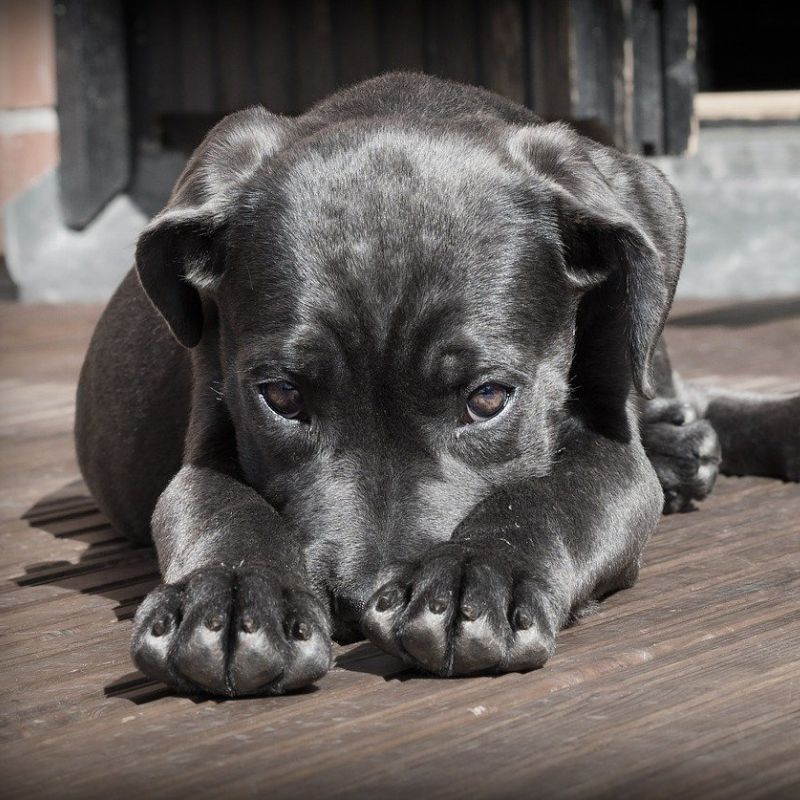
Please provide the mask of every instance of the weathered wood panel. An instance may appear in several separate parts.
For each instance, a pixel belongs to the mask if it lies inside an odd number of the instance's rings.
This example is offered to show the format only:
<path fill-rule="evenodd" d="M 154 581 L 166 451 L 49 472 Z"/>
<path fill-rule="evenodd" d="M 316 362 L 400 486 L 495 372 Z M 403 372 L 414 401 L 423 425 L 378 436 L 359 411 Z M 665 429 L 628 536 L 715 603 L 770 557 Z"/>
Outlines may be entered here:
<path fill-rule="evenodd" d="M 127 4 L 128 23 L 132 30 L 131 82 L 136 130 L 149 139 L 166 138 L 171 146 L 184 135 L 184 150 L 192 146 L 198 131 L 221 115 L 257 101 L 280 113 L 299 113 L 337 87 L 392 69 L 422 70 L 448 78 L 482 85 L 532 107 L 545 117 L 573 120 L 602 140 L 636 151 L 663 152 L 667 144 L 666 127 L 673 126 L 669 145 L 678 149 L 691 113 L 692 84 L 685 81 L 693 66 L 687 54 L 687 2 L 665 5 L 657 0 L 412 0 L 400 3 L 383 0 L 354 0 L 342 4 L 329 0 L 267 0 L 257 3 L 240 0 L 176 0 L 166 5 L 150 1 Z M 195 124 L 175 120 L 179 115 L 195 117 Z M 672 69 L 668 80 L 663 69 Z"/>
<path fill-rule="evenodd" d="M 423 0 L 409 0 L 399 3 L 394 0 L 377 0 L 380 71 L 403 69 L 422 71 L 425 65 L 423 23 Z"/>
<path fill-rule="evenodd" d="M 333 34 L 330 0 L 297 0 L 293 7 L 295 40 L 294 77 L 296 81 L 296 103 L 298 108 L 304 109 L 331 92 L 336 85 L 335 76 Z"/>
<path fill-rule="evenodd" d="M 481 81 L 486 87 L 519 103 L 526 104 L 529 100 L 527 77 L 525 23 L 522 3 L 517 0 L 483 0 L 480 6 L 479 24 L 481 69 Z"/>
<path fill-rule="evenodd" d="M 633 91 L 634 114 L 633 123 L 634 141 L 638 152 L 650 155 L 664 153 L 665 126 L 664 113 L 663 75 L 661 67 L 662 53 L 661 41 L 662 35 L 661 3 L 654 0 L 637 0 L 632 7 Z"/>
<path fill-rule="evenodd" d="M 336 5 L 332 12 L 335 59 L 336 84 L 345 85 L 357 82 L 378 73 L 379 69 L 378 40 L 378 23 L 375 3 L 371 0 L 351 0 L 351 2 Z"/>
<path fill-rule="evenodd" d="M 791 798 L 800 795 L 798 756 L 800 617 L 800 486 L 760 478 L 724 479 L 697 512 L 665 518 L 647 548 L 639 584 L 604 601 L 598 613 L 562 634 L 556 656 L 541 671 L 497 678 L 438 680 L 417 675 L 365 643 L 337 649 L 336 665 L 315 690 L 286 697 L 223 702 L 178 697 L 133 672 L 127 655 L 131 612 L 155 581 L 155 563 L 148 550 L 131 550 L 104 521 L 77 476 L 71 433 L 75 379 L 99 308 L 0 307 L 0 442 L 0 616 L 3 640 L 0 650 L 0 779 L 7 798 L 92 797 L 371 797 L 495 798 L 528 796 L 571 797 Z M 691 380 L 750 389 L 800 391 L 796 344 L 800 336 L 800 298 L 716 307 L 705 303 L 680 304 L 666 332 L 674 361 Z"/>
<path fill-rule="evenodd" d="M 466 83 L 479 83 L 478 30 L 476 15 L 476 3 L 472 0 L 435 0 L 425 3 L 425 70 L 430 73 Z"/>
<path fill-rule="evenodd" d="M 662 19 L 662 48 L 665 133 L 665 151 L 669 153 L 683 153 L 690 147 L 696 121 L 693 109 L 693 101 L 697 86 L 695 59 L 696 47 L 696 14 L 694 4 L 688 0 L 668 0 L 663 4 Z"/>
<path fill-rule="evenodd" d="M 62 215 L 66 224 L 76 229 L 87 225 L 110 199 L 127 184 L 130 174 L 129 129 L 125 36 L 121 0 L 64 0 L 56 5 L 56 55 L 61 164 L 59 170 Z"/>

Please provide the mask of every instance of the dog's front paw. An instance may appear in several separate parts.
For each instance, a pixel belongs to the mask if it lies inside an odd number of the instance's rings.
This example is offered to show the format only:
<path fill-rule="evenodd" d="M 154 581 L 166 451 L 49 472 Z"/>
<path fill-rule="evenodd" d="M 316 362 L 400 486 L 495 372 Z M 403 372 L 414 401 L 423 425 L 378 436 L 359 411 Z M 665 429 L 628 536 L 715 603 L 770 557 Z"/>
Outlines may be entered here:
<path fill-rule="evenodd" d="M 718 474 L 721 458 L 720 445 L 716 432 L 706 419 L 697 419 L 692 408 L 676 401 L 658 400 L 653 402 L 643 418 L 641 433 L 643 445 L 664 491 L 664 513 L 673 513 L 687 509 L 694 500 L 701 500 L 708 496 L 713 488 Z"/>
<path fill-rule="evenodd" d="M 197 570 L 178 584 L 162 584 L 147 596 L 135 615 L 131 655 L 137 667 L 147 676 L 189 693 L 200 691 L 223 696 L 278 694 L 307 685 L 324 675 L 330 665 L 330 624 L 324 608 L 311 594 L 284 582 L 276 572 L 216 567 Z"/>
<path fill-rule="evenodd" d="M 368 602 L 361 624 L 366 635 L 381 648 L 426 671 L 443 676 L 493 672 L 521 671 L 541 666 L 553 652 L 557 626 L 554 602 L 542 584 L 504 563 L 476 555 L 466 546 L 451 544 L 431 553 L 414 565 L 400 564 L 388 569 L 379 588 Z"/>

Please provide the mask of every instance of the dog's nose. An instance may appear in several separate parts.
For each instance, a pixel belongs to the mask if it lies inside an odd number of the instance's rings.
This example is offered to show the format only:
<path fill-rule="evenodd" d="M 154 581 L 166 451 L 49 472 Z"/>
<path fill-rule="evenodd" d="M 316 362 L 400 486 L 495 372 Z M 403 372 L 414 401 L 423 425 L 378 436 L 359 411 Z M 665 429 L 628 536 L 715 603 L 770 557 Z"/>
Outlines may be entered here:
<path fill-rule="evenodd" d="M 343 621 L 349 623 L 358 623 L 363 613 L 366 603 L 366 597 L 338 597 L 335 599 L 334 612 L 337 617 Z"/>
<path fill-rule="evenodd" d="M 364 639 L 359 623 L 366 604 L 366 598 L 356 597 L 341 598 L 337 597 L 334 601 L 334 613 L 332 638 L 340 644 L 347 644 Z"/>

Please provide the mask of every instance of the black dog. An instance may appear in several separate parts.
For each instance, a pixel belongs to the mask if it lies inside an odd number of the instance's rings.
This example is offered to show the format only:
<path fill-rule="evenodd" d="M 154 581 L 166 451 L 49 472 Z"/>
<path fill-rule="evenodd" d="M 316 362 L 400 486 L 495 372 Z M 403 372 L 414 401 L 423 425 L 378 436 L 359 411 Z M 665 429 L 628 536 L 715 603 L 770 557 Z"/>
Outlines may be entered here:
<path fill-rule="evenodd" d="M 98 325 L 81 377 L 77 416 L 77 449 L 86 481 L 113 524 L 137 541 L 155 541 L 165 582 L 148 596 L 136 615 L 132 656 L 144 673 L 182 689 L 228 695 L 283 692 L 315 681 L 329 668 L 330 639 L 365 635 L 386 650 L 434 674 L 451 675 L 538 668 L 552 652 L 557 631 L 595 599 L 636 581 L 642 549 L 661 513 L 709 493 L 723 448 L 723 469 L 799 478 L 798 398 L 763 399 L 694 395 L 674 381 L 660 338 L 684 256 L 684 217 L 674 189 L 654 166 L 580 137 L 562 124 L 544 124 L 529 111 L 489 92 L 419 75 L 394 74 L 340 92 L 296 120 L 254 107 L 219 123 L 193 155 L 168 204 L 140 236 L 135 263 Z"/>

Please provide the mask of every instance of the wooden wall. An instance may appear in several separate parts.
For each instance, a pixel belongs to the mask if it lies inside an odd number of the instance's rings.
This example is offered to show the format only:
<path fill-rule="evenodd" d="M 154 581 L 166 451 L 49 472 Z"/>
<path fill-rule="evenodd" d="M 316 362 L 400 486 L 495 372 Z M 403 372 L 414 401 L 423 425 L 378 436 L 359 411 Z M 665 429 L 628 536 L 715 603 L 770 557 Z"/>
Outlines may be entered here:
<path fill-rule="evenodd" d="M 144 138 L 179 146 L 194 142 L 197 133 L 222 114 L 258 102 L 277 112 L 297 114 L 338 87 L 390 69 L 415 69 L 486 86 L 551 117 L 566 118 L 585 123 L 596 136 L 630 150 L 649 153 L 678 152 L 685 149 L 688 119 L 679 124 L 683 137 L 666 131 L 676 123 L 672 84 L 675 75 L 691 85 L 693 70 L 690 61 L 688 3 L 676 0 L 174 0 L 132 0 L 127 3 L 131 97 L 135 130 Z M 681 87 L 691 100 L 693 85 Z"/>
<path fill-rule="evenodd" d="M 58 0 L 56 29 L 62 154 L 61 188 L 64 217 L 74 227 L 85 225 L 122 186 L 144 173 L 138 155 L 191 150 L 211 125 L 224 114 L 256 102 L 280 113 L 297 114 L 338 87 L 392 69 L 419 70 L 487 87 L 529 106 L 547 119 L 565 119 L 599 140 L 636 153 L 684 153 L 691 139 L 695 82 L 692 0 Z"/>

